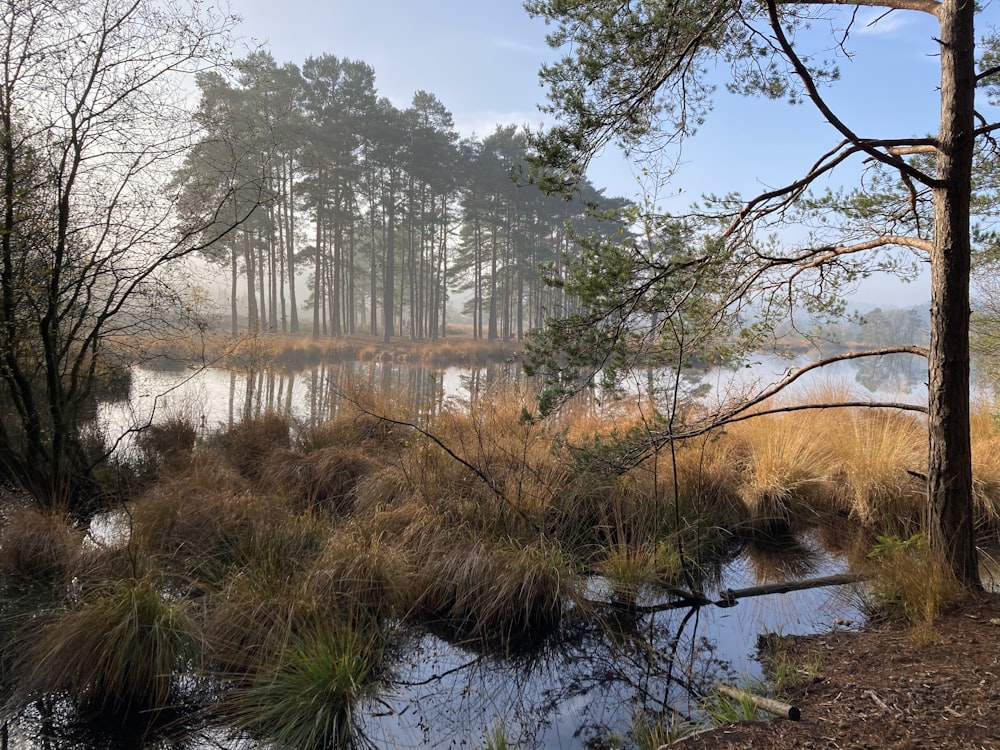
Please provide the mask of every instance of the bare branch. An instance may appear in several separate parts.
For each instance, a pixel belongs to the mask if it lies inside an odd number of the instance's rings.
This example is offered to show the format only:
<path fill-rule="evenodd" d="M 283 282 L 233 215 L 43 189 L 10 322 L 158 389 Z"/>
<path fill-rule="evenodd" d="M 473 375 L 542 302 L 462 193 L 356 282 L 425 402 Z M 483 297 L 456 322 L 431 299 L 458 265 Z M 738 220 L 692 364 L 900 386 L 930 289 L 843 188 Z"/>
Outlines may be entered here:
<path fill-rule="evenodd" d="M 929 187 L 937 187 L 939 181 L 919 170 L 904 160 L 886 153 L 873 145 L 871 140 L 862 138 L 852 131 L 831 109 L 821 95 L 811 74 L 784 33 L 777 10 L 777 0 L 768 0 L 767 6 L 771 27 L 785 56 L 791 63 L 797 74 L 802 81 L 810 98 L 827 120 L 834 127 L 851 143 L 875 159 L 909 176 L 913 179 Z M 885 7 L 884 3 L 878 3 L 876 7 Z M 843 4 L 858 5 L 857 1 Z M 933 2 L 933 8 L 937 7 L 939 3 Z"/>
<path fill-rule="evenodd" d="M 995 75 L 1000 74 L 1000 65 L 994 66 L 983 71 L 976 75 L 975 79 L 977 83 L 987 78 L 991 77 Z"/>
<path fill-rule="evenodd" d="M 936 144 L 929 144 L 925 145 L 921 145 L 902 147 L 895 147 L 887 149 L 887 153 L 896 156 L 912 155 L 919 154 L 935 153 L 939 150 Z"/>
<path fill-rule="evenodd" d="M 891 2 L 887 0 L 806 0 L 806 4 L 817 5 L 837 5 L 860 6 L 880 8 L 886 8 L 890 10 L 911 10 L 923 12 L 937 16 L 941 3 L 936 0 L 895 0 Z M 799 4 L 802 0 L 780 0 L 780 4 Z"/>
<path fill-rule="evenodd" d="M 937 140 L 932 138 L 914 138 L 910 139 L 860 139 L 855 143 L 848 140 L 842 141 L 816 161 L 803 177 L 782 187 L 760 194 L 749 200 L 735 217 L 726 232 L 726 236 L 733 234 L 740 225 L 757 220 L 772 213 L 777 213 L 789 206 L 809 188 L 817 179 L 838 166 L 851 156 L 861 153 L 869 153 L 870 149 L 884 149 L 891 154 L 895 149 L 914 148 L 937 150 Z M 781 198 L 775 203 L 771 202 Z"/>
<path fill-rule="evenodd" d="M 810 249 L 799 255 L 790 257 L 757 255 L 764 260 L 778 264 L 801 265 L 800 271 L 817 267 L 837 257 L 848 255 L 888 246 L 901 246 L 914 248 L 929 254 L 933 245 L 931 241 L 911 236 L 899 236 L 887 235 L 851 245 L 827 246 Z"/>
<path fill-rule="evenodd" d="M 769 414 L 816 409 L 853 408 L 890 409 L 922 413 L 927 413 L 927 406 L 902 402 L 858 401 L 843 401 L 815 404 L 802 404 L 791 406 L 777 406 L 766 409 L 754 409 L 759 405 L 776 396 L 807 373 L 842 361 L 893 354 L 909 354 L 927 359 L 929 353 L 926 348 L 914 345 L 901 345 L 858 351 L 853 351 L 827 357 L 791 370 L 781 379 L 750 398 L 718 411 L 704 419 L 678 432 L 667 430 L 649 433 L 646 439 L 625 454 L 621 468 L 626 469 L 637 465 L 649 455 L 676 441 L 682 441 L 700 437 L 730 424 Z"/>

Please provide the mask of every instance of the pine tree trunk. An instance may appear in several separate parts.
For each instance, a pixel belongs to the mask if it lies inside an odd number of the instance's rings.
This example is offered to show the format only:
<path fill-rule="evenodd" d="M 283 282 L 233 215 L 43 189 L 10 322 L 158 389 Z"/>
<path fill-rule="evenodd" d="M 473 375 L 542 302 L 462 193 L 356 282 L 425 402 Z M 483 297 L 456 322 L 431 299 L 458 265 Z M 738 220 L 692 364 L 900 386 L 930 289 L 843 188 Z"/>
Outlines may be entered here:
<path fill-rule="evenodd" d="M 960 583 L 974 588 L 980 585 L 973 525 L 971 453 L 969 429 L 969 373 L 970 190 L 974 144 L 974 96 L 975 84 L 974 31 L 975 6 L 965 0 L 944 0 L 938 14 L 941 30 L 941 122 L 937 168 L 939 184 L 934 190 L 935 232 L 931 263 L 931 343 L 929 363 L 929 452 L 926 519 L 930 547 L 941 554 Z"/>

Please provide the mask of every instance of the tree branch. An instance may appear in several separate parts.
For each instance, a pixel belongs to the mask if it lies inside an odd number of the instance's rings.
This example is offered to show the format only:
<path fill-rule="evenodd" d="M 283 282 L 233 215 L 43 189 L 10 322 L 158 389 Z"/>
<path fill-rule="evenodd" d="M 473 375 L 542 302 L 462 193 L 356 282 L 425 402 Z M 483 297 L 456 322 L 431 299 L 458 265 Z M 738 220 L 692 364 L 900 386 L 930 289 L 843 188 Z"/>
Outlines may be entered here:
<path fill-rule="evenodd" d="M 771 26 L 780 47 L 802 81 L 810 98 L 831 125 L 844 135 L 847 140 L 875 159 L 895 169 L 928 187 L 938 187 L 939 181 L 912 166 L 904 160 L 886 153 L 871 145 L 872 141 L 858 136 L 832 111 L 820 94 L 812 75 L 797 54 L 784 32 L 777 11 L 777 0 L 767 0 L 767 8 Z M 833 0 L 833 4 L 866 5 L 870 4 L 879 7 L 887 7 L 882 3 L 841 2 Z M 934 11 L 928 11 L 936 15 L 937 2 L 933 2 Z M 926 1 L 917 0 L 917 4 L 925 5 Z"/>
<path fill-rule="evenodd" d="M 786 406 L 777 406 L 766 410 L 751 411 L 755 407 L 777 395 L 808 372 L 839 362 L 862 358 L 892 354 L 912 354 L 926 359 L 929 355 L 927 348 L 914 345 L 901 345 L 868 350 L 847 352 L 822 359 L 791 370 L 781 379 L 754 396 L 730 407 L 721 409 L 704 420 L 681 432 L 663 431 L 650 433 L 647 440 L 624 454 L 622 468 L 627 469 L 636 465 L 652 452 L 656 452 L 669 443 L 700 437 L 726 425 L 770 414 L 815 409 L 848 408 L 885 408 L 922 413 L 927 413 L 927 407 L 922 405 L 896 402 L 854 401 Z"/>
<path fill-rule="evenodd" d="M 779 4 L 841 5 L 886 8 L 890 10 L 911 10 L 923 12 L 937 16 L 941 3 L 935 0 L 807 0 L 779 0 Z"/>
<path fill-rule="evenodd" d="M 778 264 L 803 264 L 800 270 L 805 270 L 817 267 L 822 264 L 837 257 L 888 246 L 898 246 L 909 247 L 920 250 L 929 254 L 934 244 L 930 241 L 911 236 L 903 236 L 887 235 L 851 245 L 827 246 L 810 249 L 798 256 L 786 257 L 775 257 L 758 254 L 761 259 Z"/>
<path fill-rule="evenodd" d="M 991 77 L 1000 73 L 1000 65 L 994 66 L 983 71 L 976 75 L 975 79 L 977 83 L 987 78 Z"/>

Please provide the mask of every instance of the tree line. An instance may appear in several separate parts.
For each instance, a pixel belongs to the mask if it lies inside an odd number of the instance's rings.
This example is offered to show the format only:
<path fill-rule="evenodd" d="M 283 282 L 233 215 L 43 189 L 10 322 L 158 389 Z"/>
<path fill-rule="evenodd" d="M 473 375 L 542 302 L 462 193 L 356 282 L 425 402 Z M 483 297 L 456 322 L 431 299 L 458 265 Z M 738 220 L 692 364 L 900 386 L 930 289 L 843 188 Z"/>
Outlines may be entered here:
<path fill-rule="evenodd" d="M 570 199 L 544 194 L 530 183 L 528 129 L 504 124 L 484 138 L 458 136 L 451 112 L 432 94 L 419 90 L 404 110 L 377 94 L 374 70 L 368 64 L 327 54 L 308 58 L 302 65 L 277 63 L 268 52 L 257 52 L 235 63 L 232 77 L 219 69 L 201 73 L 197 80 L 201 98 L 196 118 L 205 133 L 176 177 L 185 202 L 195 214 L 208 196 L 228 201 L 216 226 L 207 228 L 205 258 L 225 268 L 229 276 L 231 332 L 238 333 L 244 316 L 248 329 L 297 333 L 311 330 L 314 337 L 361 333 L 436 341 L 445 335 L 450 298 L 460 294 L 475 338 L 520 340 L 549 316 L 563 314 L 571 304 L 558 282 L 574 249 L 573 236 L 598 230 L 614 235 L 623 225 L 607 212 L 625 207 L 624 200 L 608 200 L 586 180 Z M 236 231 L 211 235 L 242 214 L 247 217 Z M 304 279 L 308 296 L 300 300 L 295 280 Z"/>

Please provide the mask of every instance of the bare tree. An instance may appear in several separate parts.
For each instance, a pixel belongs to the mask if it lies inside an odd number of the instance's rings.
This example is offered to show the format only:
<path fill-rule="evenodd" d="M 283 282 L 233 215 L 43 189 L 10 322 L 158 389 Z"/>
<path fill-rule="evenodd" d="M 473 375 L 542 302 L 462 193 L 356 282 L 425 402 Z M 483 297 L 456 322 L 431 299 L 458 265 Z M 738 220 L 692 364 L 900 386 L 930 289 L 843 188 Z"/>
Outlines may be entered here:
<path fill-rule="evenodd" d="M 183 316 L 183 297 L 170 282 L 173 263 L 198 250 L 204 226 L 221 220 L 235 226 L 243 217 L 216 215 L 218 203 L 205 205 L 199 218 L 176 219 L 170 176 L 197 133 L 191 115 L 189 77 L 221 60 L 234 19 L 221 9 L 191 0 L 5 0 L 3 7 L 0 95 L 0 157 L 2 216 L 0 239 L 0 393 L 6 412 L 0 426 L 0 468 L 40 504 L 67 508 L 81 516 L 93 511 L 98 492 L 93 471 L 108 449 L 89 440 L 95 397 L 123 365 L 129 348 Z"/>

